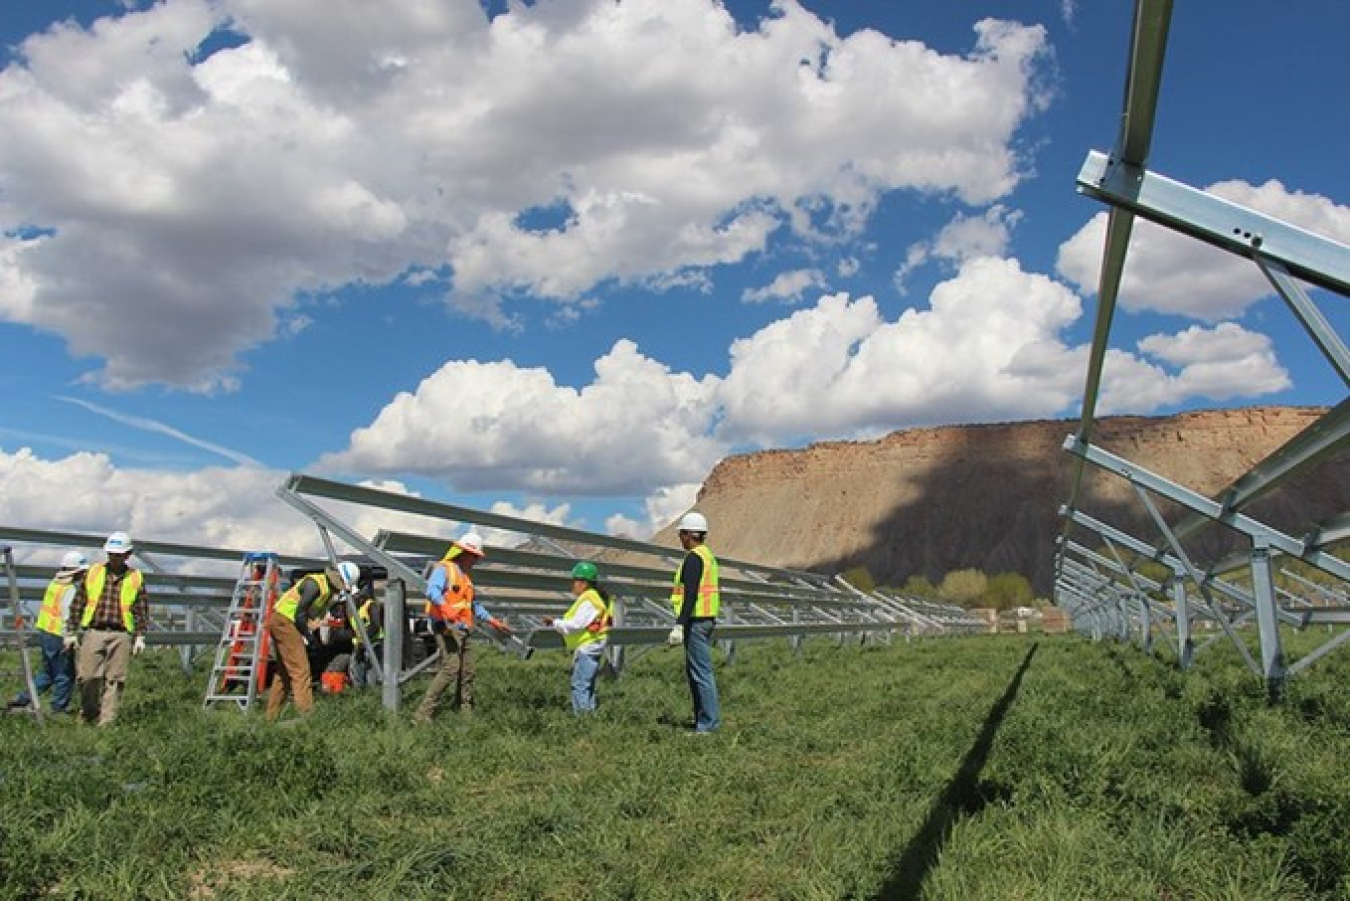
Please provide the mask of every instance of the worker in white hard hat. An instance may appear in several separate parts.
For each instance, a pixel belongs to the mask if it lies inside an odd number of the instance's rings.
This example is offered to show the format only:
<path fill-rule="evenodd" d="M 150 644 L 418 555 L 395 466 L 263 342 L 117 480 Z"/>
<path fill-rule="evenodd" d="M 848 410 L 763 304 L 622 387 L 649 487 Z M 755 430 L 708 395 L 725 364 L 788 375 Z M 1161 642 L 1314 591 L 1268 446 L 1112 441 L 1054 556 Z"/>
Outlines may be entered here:
<path fill-rule="evenodd" d="M 77 591 L 77 583 L 89 567 L 85 553 L 75 550 L 66 552 L 47 588 L 37 617 L 35 630 L 39 640 L 42 665 L 34 677 L 34 689 L 39 696 L 50 687 L 52 693 L 50 703 L 52 714 L 67 713 L 75 678 L 74 650 L 67 647 L 65 642 L 70 608 Z M 29 708 L 34 700 L 25 689 L 10 704 L 10 708 Z"/>
<path fill-rule="evenodd" d="M 297 711 L 304 717 L 313 712 L 313 678 L 308 653 L 310 622 L 326 615 L 331 605 L 342 592 L 356 592 L 361 578 L 361 568 L 353 561 L 342 561 L 336 567 L 305 574 L 278 598 L 268 619 L 268 632 L 279 662 L 275 677 L 270 687 L 265 717 L 268 722 L 275 722 L 281 714 L 288 696 L 293 697 Z"/>
<path fill-rule="evenodd" d="M 441 656 L 440 665 L 414 716 L 414 722 L 429 723 L 435 716 L 443 694 L 453 687 L 452 708 L 462 713 L 471 713 L 474 705 L 475 665 L 470 640 L 474 627 L 481 622 L 505 636 L 512 632 L 507 624 L 493 616 L 476 597 L 470 572 L 485 555 L 482 537 L 471 530 L 452 543 L 441 560 L 433 566 L 425 590 L 427 612 L 431 619 L 434 637 Z"/>
<path fill-rule="evenodd" d="M 126 563 L 135 547 L 125 531 L 116 531 L 109 535 L 103 547 L 107 562 L 92 565 L 77 586 L 68 617 L 65 643 L 68 648 L 78 648 L 76 669 L 81 698 L 81 714 L 85 721 L 108 727 L 116 718 L 121 696 L 125 688 L 131 656 L 139 656 L 145 649 L 145 634 L 149 620 L 149 605 L 142 573 Z"/>
<path fill-rule="evenodd" d="M 708 525 L 706 518 L 698 512 L 689 512 L 680 520 L 677 536 L 686 554 L 675 574 L 671 600 L 677 624 L 670 637 L 671 644 L 683 644 L 685 655 L 685 670 L 693 704 L 694 716 L 693 731 L 703 735 L 717 730 L 721 724 L 717 687 L 712 665 L 713 633 L 720 607 L 719 572 L 717 560 L 706 544 Z"/>

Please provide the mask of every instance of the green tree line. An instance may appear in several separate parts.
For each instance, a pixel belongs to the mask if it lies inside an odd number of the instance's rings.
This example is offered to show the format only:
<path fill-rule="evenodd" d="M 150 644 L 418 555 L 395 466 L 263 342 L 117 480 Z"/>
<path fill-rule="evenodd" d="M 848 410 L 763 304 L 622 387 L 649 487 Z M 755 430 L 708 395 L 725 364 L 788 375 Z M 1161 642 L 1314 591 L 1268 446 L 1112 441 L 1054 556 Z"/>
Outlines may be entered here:
<path fill-rule="evenodd" d="M 868 568 L 860 565 L 849 569 L 842 575 L 846 582 L 860 590 L 869 592 L 885 587 L 903 594 L 936 600 L 968 608 L 993 608 L 1001 611 L 1037 605 L 1029 578 L 1019 573 L 1005 572 L 989 575 L 978 569 L 968 568 L 950 571 L 935 585 L 926 575 L 911 575 L 901 586 L 878 586 Z"/>

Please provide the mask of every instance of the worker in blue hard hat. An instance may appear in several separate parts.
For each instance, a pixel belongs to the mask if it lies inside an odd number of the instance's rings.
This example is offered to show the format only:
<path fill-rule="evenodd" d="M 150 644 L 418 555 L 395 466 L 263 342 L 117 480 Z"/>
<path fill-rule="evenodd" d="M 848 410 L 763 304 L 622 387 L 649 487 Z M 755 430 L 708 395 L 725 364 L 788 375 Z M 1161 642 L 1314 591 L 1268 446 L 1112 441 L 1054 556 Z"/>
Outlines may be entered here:
<path fill-rule="evenodd" d="M 562 635 L 567 649 L 572 655 L 570 680 L 572 708 L 575 713 L 586 713 L 596 709 L 596 685 L 603 662 L 609 631 L 612 624 L 612 598 L 600 584 L 598 567 L 591 561 L 582 561 L 573 566 L 571 588 L 575 600 L 561 619 L 545 617 L 543 623 Z"/>

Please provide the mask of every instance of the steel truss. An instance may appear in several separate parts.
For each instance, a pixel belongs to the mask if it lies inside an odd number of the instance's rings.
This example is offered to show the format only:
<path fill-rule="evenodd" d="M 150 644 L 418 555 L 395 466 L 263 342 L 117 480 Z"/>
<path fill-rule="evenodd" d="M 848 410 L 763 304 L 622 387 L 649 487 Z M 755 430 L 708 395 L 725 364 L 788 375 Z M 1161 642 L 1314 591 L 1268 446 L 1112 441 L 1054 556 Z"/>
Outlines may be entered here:
<path fill-rule="evenodd" d="M 1174 631 L 1180 665 L 1189 667 L 1196 651 L 1192 625 L 1208 619 L 1230 640 L 1251 670 L 1277 694 L 1286 679 L 1349 639 L 1350 612 L 1345 587 L 1350 568 L 1333 550 L 1350 534 L 1350 510 L 1289 536 L 1244 512 L 1257 499 L 1350 449 L 1350 398 L 1342 402 L 1212 498 L 1187 489 L 1091 444 L 1095 408 L 1134 218 L 1139 216 L 1254 262 L 1343 382 L 1350 386 L 1350 352 L 1302 285 L 1350 296 L 1350 248 L 1149 171 L 1146 167 L 1172 10 L 1171 0 L 1139 0 L 1136 6 L 1122 128 L 1113 153 L 1090 152 L 1076 180 L 1081 193 L 1110 205 L 1095 324 L 1079 431 L 1064 442 L 1075 466 L 1056 566 L 1056 602 L 1070 611 L 1076 629 L 1097 638 L 1139 635 L 1142 646 L 1151 650 L 1156 625 Z M 1140 539 L 1098 522 L 1078 509 L 1083 472 L 1086 465 L 1127 480 L 1157 531 L 1153 540 Z M 1198 561 L 1186 550 L 1186 539 L 1220 525 L 1245 541 L 1244 551 L 1218 560 Z M 1287 661 L 1280 629 L 1326 624 L 1331 636 L 1292 665 Z M 1302 594 L 1275 585 L 1275 562 L 1283 557 L 1297 559 L 1321 574 L 1331 587 L 1288 571 L 1284 574 L 1305 589 Z M 1073 540 L 1076 529 L 1090 533 L 1111 552 L 1106 557 Z M 1259 642 L 1259 661 L 1249 650 L 1242 634 L 1254 623 Z M 1160 582 L 1139 572 L 1144 563 L 1160 566 L 1167 576 Z M 1183 512 L 1173 523 L 1163 516 L 1158 499 Z"/>
<path fill-rule="evenodd" d="M 474 569 L 474 583 L 493 612 L 511 622 L 514 634 L 506 639 L 487 629 L 482 634 L 503 652 L 521 656 L 563 650 L 562 638 L 542 620 L 562 615 L 572 603 L 570 570 L 578 559 L 591 559 L 601 567 L 603 584 L 616 598 L 615 626 L 609 634 L 609 664 L 621 670 L 626 652 L 640 653 L 665 644 L 675 619 L 669 602 L 672 576 L 682 554 L 678 549 L 508 516 L 295 473 L 276 490 L 279 497 L 315 524 L 327 556 L 276 555 L 282 571 L 313 570 L 349 558 L 377 577 L 384 602 L 384 655 L 376 672 L 386 707 L 400 706 L 401 685 L 434 664 L 434 657 L 417 653 L 425 621 L 421 604 L 430 564 L 443 556 L 452 537 L 471 527 L 489 535 L 488 557 Z M 983 632 L 985 623 L 959 607 L 887 592 L 864 592 L 835 577 L 720 558 L 722 603 L 717 641 L 733 658 L 738 641 L 786 638 L 797 648 L 809 636 L 826 636 L 841 643 Z M 242 560 L 261 549 L 213 548 L 137 539 L 133 563 L 145 573 L 152 618 L 147 643 L 178 648 L 186 671 L 199 653 L 219 647 Z M 0 527 L 0 542 L 9 542 L 54 562 L 12 566 L 19 606 L 30 619 L 55 571 L 59 552 L 78 547 L 98 559 L 105 536 Z M 405 523 L 416 517 L 417 531 L 383 528 L 368 536 L 350 523 L 381 519 Z M 0 631 L 4 638 L 16 638 L 11 617 Z"/>
<path fill-rule="evenodd" d="M 489 544 L 487 557 L 474 568 L 474 584 L 495 614 L 512 622 L 514 634 L 506 640 L 491 630 L 479 630 L 503 651 L 524 656 L 563 648 L 562 638 L 542 620 L 562 615 L 571 603 L 571 569 L 578 559 L 589 559 L 601 566 L 603 586 L 615 597 L 615 624 L 609 634 L 610 664 L 621 670 L 626 650 L 639 652 L 665 643 L 675 620 L 669 603 L 672 575 L 683 552 L 674 548 L 523 519 L 295 473 L 278 490 L 278 496 L 313 521 L 328 545 L 336 535 L 362 559 L 384 567 L 398 588 L 386 592 L 386 647 L 394 650 L 384 662 L 386 706 L 398 706 L 397 686 L 430 665 L 430 658 L 412 665 L 406 656 L 406 625 L 418 618 L 401 609 L 414 600 L 419 611 L 429 565 L 443 557 L 453 536 L 470 527 L 504 537 Z M 828 635 L 838 640 L 888 640 L 893 635 L 912 636 L 978 632 L 984 624 L 960 608 L 902 597 L 864 592 L 824 575 L 764 566 L 720 557 L 722 608 L 717 640 L 733 656 L 737 641 L 785 637 L 797 645 L 809 635 Z M 427 519 L 426 531 L 381 530 L 367 538 L 321 500 L 368 512 L 375 509 L 404 519 L 409 514 Z"/>

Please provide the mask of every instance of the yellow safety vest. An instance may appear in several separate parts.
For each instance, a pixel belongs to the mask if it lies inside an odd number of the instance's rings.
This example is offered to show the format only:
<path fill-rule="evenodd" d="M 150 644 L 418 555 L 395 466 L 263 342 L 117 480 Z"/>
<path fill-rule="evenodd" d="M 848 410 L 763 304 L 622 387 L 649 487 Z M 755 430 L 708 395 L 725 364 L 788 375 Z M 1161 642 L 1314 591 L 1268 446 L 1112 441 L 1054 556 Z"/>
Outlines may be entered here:
<path fill-rule="evenodd" d="M 581 605 L 585 602 L 592 604 L 599 612 L 596 618 L 584 629 L 568 633 L 563 636 L 567 651 L 573 652 L 580 648 L 605 640 L 608 634 L 612 619 L 611 608 L 593 587 L 579 594 L 565 615 L 566 620 L 575 616 Z"/>
<path fill-rule="evenodd" d="M 40 631 L 59 636 L 64 634 L 65 628 L 62 603 L 67 592 L 74 591 L 76 587 L 72 579 L 55 578 L 48 584 L 36 623 L 36 628 Z"/>
<path fill-rule="evenodd" d="M 143 582 L 143 576 L 139 571 L 128 567 L 121 583 L 119 600 L 123 623 L 127 632 L 136 632 L 136 627 L 133 614 L 133 606 Z M 90 568 L 85 578 L 86 605 L 80 620 L 81 627 L 88 628 L 91 623 L 106 581 L 106 563 L 99 563 Z"/>
<path fill-rule="evenodd" d="M 716 618 L 720 609 L 719 572 L 717 561 L 707 545 L 699 545 L 691 550 L 703 560 L 703 571 L 692 616 L 696 618 Z M 675 574 L 671 600 L 676 617 L 680 617 L 684 601 L 684 586 L 682 581 L 683 559 Z"/>
<path fill-rule="evenodd" d="M 288 589 L 278 600 L 274 608 L 275 612 L 294 623 L 296 622 L 302 586 L 306 580 L 313 580 L 319 589 L 319 594 L 310 606 L 322 609 L 326 605 L 333 592 L 326 575 L 322 573 L 313 573 L 305 576 Z"/>
<path fill-rule="evenodd" d="M 358 610 L 358 617 L 373 641 L 379 641 L 383 639 L 383 623 L 378 624 L 378 628 L 372 629 L 370 609 L 374 602 L 374 597 L 366 601 Z M 358 646 L 362 643 L 359 630 L 353 628 L 353 643 Z"/>

